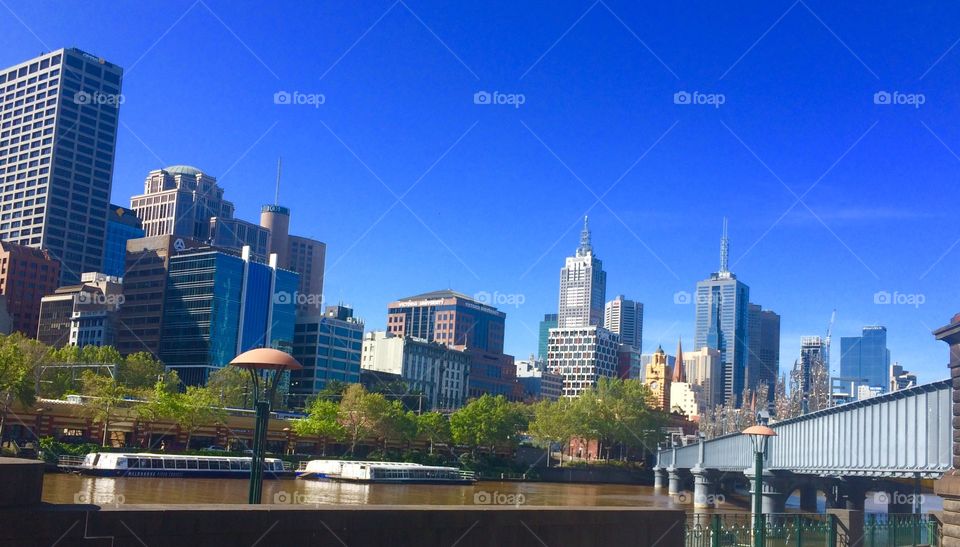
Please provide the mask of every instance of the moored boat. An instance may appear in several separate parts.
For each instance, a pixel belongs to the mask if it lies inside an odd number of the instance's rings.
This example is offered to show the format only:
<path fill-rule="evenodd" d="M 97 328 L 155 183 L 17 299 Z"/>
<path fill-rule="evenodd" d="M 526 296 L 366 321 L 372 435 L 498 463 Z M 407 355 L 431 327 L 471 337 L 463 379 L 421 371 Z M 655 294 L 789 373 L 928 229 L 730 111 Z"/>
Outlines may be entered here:
<path fill-rule="evenodd" d="M 205 456 L 160 454 L 150 453 L 117 453 L 105 452 L 87 454 L 81 463 L 66 461 L 59 467 L 63 470 L 76 472 L 86 475 L 109 477 L 160 477 L 183 478 L 191 477 L 206 478 L 249 478 L 252 460 L 250 457 Z M 264 458 L 264 479 L 292 478 L 295 472 L 285 467 L 283 461 L 277 458 Z"/>
<path fill-rule="evenodd" d="M 297 471 L 298 478 L 367 483 L 422 484 L 473 484 L 476 480 L 473 473 L 453 467 L 432 466 L 403 462 L 383 462 L 336 460 L 310 460 Z"/>

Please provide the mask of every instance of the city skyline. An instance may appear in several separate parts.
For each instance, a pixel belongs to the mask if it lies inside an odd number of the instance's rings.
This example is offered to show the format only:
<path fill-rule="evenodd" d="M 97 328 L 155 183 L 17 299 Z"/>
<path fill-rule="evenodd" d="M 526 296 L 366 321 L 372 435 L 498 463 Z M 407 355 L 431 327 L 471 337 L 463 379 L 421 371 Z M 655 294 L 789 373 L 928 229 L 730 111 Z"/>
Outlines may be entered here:
<path fill-rule="evenodd" d="M 886 325 L 891 356 L 926 382 L 943 377 L 943 356 L 929 332 L 951 314 L 958 296 L 946 286 L 959 255 L 951 246 L 960 234 L 932 205 L 957 191 L 949 183 L 958 167 L 949 149 L 960 150 L 960 139 L 943 119 L 955 114 L 945 98 L 958 72 L 953 55 L 936 62 L 956 38 L 935 24 L 929 41 L 900 65 L 888 66 L 871 50 L 861 29 L 836 14 L 842 7 L 812 6 L 860 54 L 853 57 L 806 12 L 794 11 L 752 51 L 744 52 L 779 16 L 785 7 L 765 7 L 746 20 L 744 43 L 724 43 L 702 65 L 687 57 L 687 51 L 640 24 L 639 13 L 617 5 L 610 7 L 685 79 L 677 81 L 607 11 L 597 8 L 541 62 L 536 60 L 583 12 L 585 6 L 560 6 L 529 39 L 508 42 L 517 49 L 517 74 L 498 75 L 480 48 L 468 44 L 434 6 L 397 7 L 351 52 L 344 54 L 389 5 L 342 14 L 343 30 L 332 31 L 308 77 L 290 68 L 290 60 L 305 57 L 276 49 L 245 15 L 218 4 L 162 10 L 146 7 L 113 37 L 97 36 L 96 25 L 64 25 L 72 17 L 81 23 L 96 14 L 66 8 L 51 22 L 39 16 L 50 7 L 14 2 L 9 6 L 30 29 L 6 18 L 3 67 L 16 65 L 45 49 L 76 46 L 125 68 L 111 203 L 126 204 L 150 170 L 177 164 L 196 165 L 218 177 L 242 219 L 254 222 L 261 203 L 272 202 L 275 158 L 283 152 L 286 170 L 279 200 L 295 209 L 291 230 L 328 243 L 327 303 L 350 302 L 372 331 L 385 328 L 382 306 L 400 296 L 448 287 L 470 295 L 487 293 L 507 316 L 505 352 L 524 357 L 536 348 L 538 321 L 556 307 L 555 267 L 571 250 L 582 213 L 623 174 L 623 181 L 589 213 L 597 249 L 611 275 L 607 294 L 625 294 L 645 305 L 644 347 L 673 346 L 679 337 L 693 340 L 693 306 L 674 302 L 713 268 L 720 217 L 731 217 L 732 263 L 764 305 L 782 315 L 781 373 L 799 356 L 800 335 L 823 335 L 832 309 L 839 309 L 833 339 L 857 334 L 864 325 Z M 345 101 L 357 76 L 381 84 L 394 73 L 371 65 L 386 45 L 398 42 L 427 58 L 436 69 L 428 83 L 464 91 L 427 94 L 431 101 L 413 102 L 410 96 L 425 89 L 409 82 L 379 98 L 379 116 L 356 112 L 378 98 L 375 94 Z M 641 97 L 601 99 L 611 88 L 590 80 L 597 88 L 580 91 L 586 54 L 602 56 L 616 46 L 628 51 L 626 89 L 650 74 L 653 88 Z M 833 72 L 849 78 L 803 107 L 804 122 L 789 126 L 795 102 L 778 100 L 812 72 L 809 57 L 820 57 Z M 872 95 L 921 74 L 931 100 L 919 110 L 874 105 Z M 166 63 L 250 84 L 248 91 L 168 80 L 155 91 L 152 75 Z M 212 30 L 203 40 L 210 56 L 188 54 L 188 46 L 171 39 L 154 41 L 180 17 Z M 709 86 L 728 66 L 732 71 L 716 86 L 728 96 L 722 108 L 673 105 L 672 94 Z M 619 110 L 638 104 L 646 119 L 617 123 L 599 133 L 593 101 Z M 528 95 L 521 108 L 473 104 L 473 92 L 510 89 Z M 325 92 L 326 103 L 317 107 L 273 104 L 274 92 Z M 216 129 L 217 139 L 164 128 L 189 122 Z M 783 85 L 766 80 L 763 94 L 744 87 L 767 70 L 786 77 Z M 814 35 L 804 56 L 789 50 L 790 34 Z M 560 105 L 583 94 L 562 125 L 550 120 Z M 458 187 L 453 204 L 467 199 L 480 207 L 436 207 Z M 377 127 L 381 116 L 396 136 L 377 136 L 361 126 Z M 452 55 L 411 16 L 411 9 L 457 54 Z M 704 149 L 707 143 L 734 157 L 736 168 Z M 799 196 L 816 180 L 817 188 L 798 205 L 779 180 Z M 834 104 L 853 105 L 823 130 L 821 121 L 836 115 Z M 716 190 L 723 186 L 740 189 L 742 204 Z M 916 245 L 917 232 L 938 235 L 930 244 Z M 482 29 L 491 23 L 483 14 L 467 13 Z M 759 126 L 752 120 L 765 113 L 776 123 Z M 601 76 L 613 70 L 613 62 L 595 68 Z M 380 181 L 405 199 L 398 205 Z M 610 36 L 594 44 L 584 39 L 599 33 Z M 293 31 L 296 45 L 313 44 Z M 593 143 L 590 158 L 576 150 Z M 427 268 L 410 268 L 419 259 L 427 260 Z M 228 59 L 224 68 L 213 67 L 214 59 Z M 837 372 L 839 351 L 833 351 L 832 367 Z M 217 18 L 243 38 L 239 43 Z M 419 143 L 398 145 L 399 135 Z"/>

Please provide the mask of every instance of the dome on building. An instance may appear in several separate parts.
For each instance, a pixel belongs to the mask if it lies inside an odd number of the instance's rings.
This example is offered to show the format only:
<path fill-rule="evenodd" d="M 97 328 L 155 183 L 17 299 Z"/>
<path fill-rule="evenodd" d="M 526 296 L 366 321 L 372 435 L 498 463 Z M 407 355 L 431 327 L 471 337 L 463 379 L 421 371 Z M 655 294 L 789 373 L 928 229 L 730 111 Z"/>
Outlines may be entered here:
<path fill-rule="evenodd" d="M 204 174 L 201 170 L 195 167 L 186 165 L 175 165 L 164 168 L 163 170 L 173 175 L 178 174 L 186 175 L 190 176 L 194 176 L 198 174 Z"/>

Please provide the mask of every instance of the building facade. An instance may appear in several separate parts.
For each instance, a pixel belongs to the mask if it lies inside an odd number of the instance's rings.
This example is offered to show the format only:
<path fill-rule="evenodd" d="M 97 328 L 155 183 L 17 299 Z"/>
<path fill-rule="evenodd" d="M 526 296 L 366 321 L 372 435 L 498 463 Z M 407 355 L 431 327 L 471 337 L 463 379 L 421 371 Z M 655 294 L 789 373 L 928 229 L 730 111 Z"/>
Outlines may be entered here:
<path fill-rule="evenodd" d="M 887 335 L 886 327 L 880 326 L 865 326 L 862 330 L 862 335 L 857 337 L 841 337 L 840 376 L 857 379 L 860 385 L 878 388 L 883 392 L 887 391 L 889 387 L 890 353 L 886 345 Z"/>
<path fill-rule="evenodd" d="M 385 331 L 375 331 L 364 334 L 361 365 L 362 369 L 400 376 L 411 392 L 422 394 L 424 398 L 422 410 L 452 410 L 462 407 L 467 402 L 471 368 L 471 358 L 466 351 L 451 348 L 439 343 L 403 336 L 397 336 Z"/>
<path fill-rule="evenodd" d="M 140 221 L 133 210 L 115 205 L 111 205 L 107 221 L 106 236 L 106 243 L 104 251 L 103 273 L 110 276 L 123 277 L 125 269 L 126 251 L 127 242 L 131 239 L 142 238 L 145 234 Z"/>
<path fill-rule="evenodd" d="M 303 406 L 307 398 L 319 392 L 332 382 L 359 383 L 364 324 L 362 320 L 354 317 L 352 308 L 340 305 L 327 307 L 321 316 L 297 316 L 293 344 L 293 355 L 304 368 L 291 373 L 290 394 L 296 406 Z"/>
<path fill-rule="evenodd" d="M 311 238 L 290 235 L 286 238 L 289 243 L 287 249 L 288 269 L 300 273 L 300 282 L 296 304 L 301 313 L 315 313 L 320 308 L 323 297 L 325 258 L 326 244 Z M 275 248 L 275 245 L 271 244 L 271 249 Z"/>
<path fill-rule="evenodd" d="M 217 183 L 216 178 L 207 174 L 195 167 L 184 165 L 176 165 L 155 170 L 149 173 L 144 184 L 144 193 L 131 197 L 131 208 L 141 220 L 146 237 L 169 235 L 209 242 L 210 218 L 232 219 L 234 214 L 234 204 L 224 199 L 224 191 Z"/>
<path fill-rule="evenodd" d="M 265 261 L 269 253 L 269 243 L 270 233 L 267 229 L 255 224 L 236 218 L 229 218 L 213 217 L 209 219 L 208 241 L 211 245 L 228 249 L 241 249 L 246 246 L 250 247 L 252 256 L 259 261 Z"/>
<path fill-rule="evenodd" d="M 100 273 L 84 273 L 81 277 L 81 284 L 58 288 L 54 293 L 41 298 L 40 319 L 37 335 L 38 340 L 51 347 L 62 347 L 68 345 L 82 347 L 87 345 L 102 346 L 115 344 L 115 335 L 118 312 L 123 303 L 123 287 L 121 278 Z"/>
<path fill-rule="evenodd" d="M 240 257 L 212 248 L 198 248 L 177 253 L 170 258 L 163 314 L 162 335 L 160 341 L 160 358 L 168 368 L 176 371 L 186 385 L 205 385 L 210 373 L 227 365 L 237 354 L 259 347 L 270 347 L 292 353 L 295 327 L 295 307 L 293 303 L 276 297 L 279 292 L 295 290 L 299 283 L 298 273 L 277 269 L 274 258 L 269 265 L 251 260 L 249 249 L 245 248 Z"/>
<path fill-rule="evenodd" d="M 557 327 L 558 319 L 558 314 L 544 314 L 544 318 L 539 322 L 538 343 L 538 350 L 537 357 L 542 360 L 547 359 L 547 349 L 549 337 L 549 330 Z"/>
<path fill-rule="evenodd" d="M 0 240 L 43 249 L 60 262 L 58 286 L 79 282 L 81 272 L 102 271 L 118 124 L 119 107 L 123 100 L 121 93 L 122 68 L 74 47 L 53 51 L 0 71 L 0 111 L 4 120 L 0 132 L 0 177 L 4 182 L 0 190 L 3 209 L 0 213 Z"/>
<path fill-rule="evenodd" d="M 770 310 L 763 310 L 760 305 L 749 303 L 748 308 L 748 323 L 749 335 L 747 375 L 747 387 L 754 391 L 761 385 L 768 386 L 768 402 L 772 403 L 774 398 L 775 386 L 779 373 L 780 335 L 780 315 Z"/>
<path fill-rule="evenodd" d="M 494 353 L 503 353 L 505 322 L 506 314 L 491 306 L 479 302 L 463 294 L 448 290 L 441 290 L 408 297 L 388 304 L 387 331 L 394 335 L 411 337 L 439 343 L 459 349 L 474 349 Z"/>
<path fill-rule="evenodd" d="M 809 395 L 813 389 L 814 377 L 814 369 L 820 365 L 829 369 L 829 346 L 824 338 L 817 336 L 803 336 L 801 339 L 801 351 L 800 358 L 795 365 L 797 380 L 797 387 L 803 395 Z"/>
<path fill-rule="evenodd" d="M 619 295 L 613 300 L 606 303 L 603 326 L 607 329 L 619 335 L 622 344 L 632 346 L 637 353 L 642 353 L 643 308 L 643 304 L 635 301 L 626 299 L 623 295 Z"/>
<path fill-rule="evenodd" d="M 586 216 L 579 246 L 574 256 L 566 258 L 566 263 L 561 270 L 560 281 L 558 320 L 557 327 L 566 329 L 593 326 L 603 326 L 606 289 L 606 273 L 602 267 L 602 262 L 594 256 L 588 222 Z"/>
<path fill-rule="evenodd" d="M 127 240 L 124 281 L 124 303 L 120 310 L 116 333 L 116 349 L 123 355 L 148 351 L 155 359 L 159 357 L 170 258 L 178 253 L 206 246 L 198 240 L 167 235 Z"/>
<path fill-rule="evenodd" d="M 563 380 L 562 376 L 547 371 L 544 360 L 531 355 L 529 359 L 523 360 L 516 360 L 516 377 L 523 390 L 523 401 L 530 402 L 541 400 L 557 400 L 562 396 Z"/>
<path fill-rule="evenodd" d="M 6 300 L 7 311 L 12 322 L 12 329 L 32 338 L 37 335 L 40 314 L 41 300 L 45 295 L 53 293 L 59 286 L 61 276 L 59 262 L 53 259 L 51 253 L 47 251 L 3 241 L 0 241 L 0 292 Z"/>
<path fill-rule="evenodd" d="M 620 343 L 617 335 L 598 326 L 576 328 L 551 328 L 548 346 L 547 371 L 560 375 L 563 379 L 563 397 L 577 397 L 585 390 L 595 387 L 600 377 L 616 377 L 618 360 L 617 354 Z"/>
<path fill-rule="evenodd" d="M 719 350 L 707 347 L 703 347 L 695 351 L 684 351 L 682 358 L 685 378 L 691 385 L 700 387 L 699 403 L 705 409 L 711 409 L 718 405 L 723 404 L 724 397 L 723 388 L 723 368 Z"/>
<path fill-rule="evenodd" d="M 736 277 L 728 268 L 729 245 L 726 228 L 726 220 L 721 241 L 721 262 L 719 271 L 714 273 L 707 279 L 697 283 L 696 298 L 696 315 L 694 347 L 699 348 L 706 346 L 718 350 L 723 364 L 724 400 L 731 399 L 738 408 L 741 404 L 740 399 L 746 383 L 746 373 L 748 361 L 749 335 L 748 329 L 749 315 L 749 287 L 740 281 Z"/>
<path fill-rule="evenodd" d="M 652 355 L 652 359 L 645 367 L 643 384 L 647 386 L 652 395 L 655 407 L 666 412 L 671 412 L 671 372 L 670 367 L 667 362 L 667 356 L 661 347 L 658 347 L 657 351 Z"/>

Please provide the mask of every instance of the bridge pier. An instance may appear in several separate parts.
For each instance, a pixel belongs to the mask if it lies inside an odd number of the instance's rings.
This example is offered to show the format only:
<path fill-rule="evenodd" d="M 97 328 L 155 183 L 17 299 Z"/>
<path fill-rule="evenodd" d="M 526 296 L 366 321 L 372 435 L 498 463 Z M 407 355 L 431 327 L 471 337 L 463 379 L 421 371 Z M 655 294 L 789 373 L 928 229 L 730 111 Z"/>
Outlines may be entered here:
<path fill-rule="evenodd" d="M 870 490 L 871 480 L 858 477 L 847 477 L 840 480 L 840 487 L 843 497 L 844 508 L 850 510 L 864 511 L 865 501 L 867 491 Z"/>
<path fill-rule="evenodd" d="M 653 469 L 654 475 L 654 490 L 661 490 L 667 486 L 667 473 L 666 469 L 660 467 L 656 467 Z"/>
<path fill-rule="evenodd" d="M 818 512 L 817 501 L 817 492 L 818 492 L 816 484 L 807 484 L 799 487 L 799 497 L 800 511 L 805 512 L 814 513 Z"/>
<path fill-rule="evenodd" d="M 770 514 L 774 513 L 781 514 L 785 512 L 785 504 L 788 493 L 784 491 L 787 484 L 783 474 L 769 471 L 764 471 L 762 475 L 761 506 L 763 514 Z M 753 468 L 744 473 L 750 481 L 750 487 L 751 499 L 755 496 L 756 490 L 756 483 Z"/>
<path fill-rule="evenodd" d="M 694 480 L 694 509 L 710 508 L 714 507 L 717 499 L 716 494 L 717 483 L 715 470 L 705 469 L 698 466 L 691 470 Z"/>
<path fill-rule="evenodd" d="M 682 469 L 677 468 L 670 466 L 672 467 L 667 468 L 668 480 L 668 495 L 677 495 L 683 490 L 682 484 L 683 482 Z"/>

